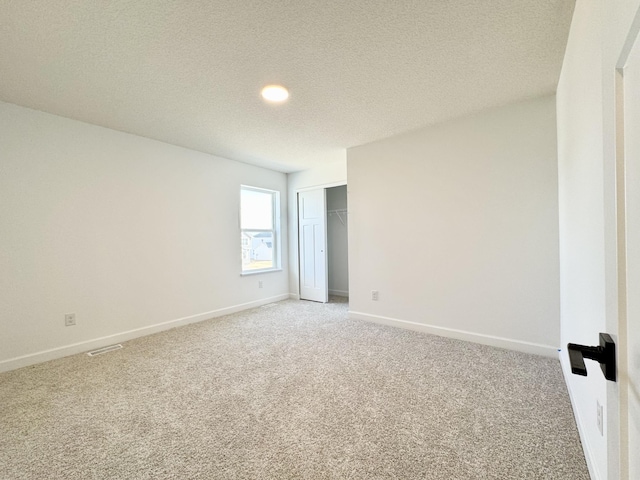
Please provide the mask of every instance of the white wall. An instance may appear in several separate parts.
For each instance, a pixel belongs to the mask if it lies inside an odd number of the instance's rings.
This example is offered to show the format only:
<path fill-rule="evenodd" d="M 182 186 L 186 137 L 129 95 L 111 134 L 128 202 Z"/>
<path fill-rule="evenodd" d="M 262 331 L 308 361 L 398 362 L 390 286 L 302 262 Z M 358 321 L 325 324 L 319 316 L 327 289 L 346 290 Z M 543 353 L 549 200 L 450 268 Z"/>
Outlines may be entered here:
<path fill-rule="evenodd" d="M 283 272 L 240 277 L 241 259 L 238 218 L 240 183 L 279 190 L 282 201 L 283 253 L 287 253 L 286 176 L 287 175 L 0 102 L 0 337 L 0 369 L 4 370 L 84 350 L 194 320 L 198 320 L 288 296 L 287 257 L 283 259 Z M 64 313 L 76 312 L 78 326 L 64 327 Z M 264 281 L 264 289 L 258 289 L 258 278 Z"/>
<path fill-rule="evenodd" d="M 298 229 L 297 206 L 297 192 L 301 190 L 342 185 L 347 183 L 347 177 L 346 162 L 341 161 L 329 163 L 325 165 L 307 170 L 288 174 L 288 206 L 289 244 L 289 285 L 291 298 L 299 298 Z"/>
<path fill-rule="evenodd" d="M 348 217 L 346 213 L 329 213 L 327 220 L 328 284 L 330 294 L 344 296 L 348 296 L 349 285 L 348 274 Z M 331 212 L 337 210 L 345 210 L 348 208 L 347 199 L 347 185 L 340 186 L 326 189 L 327 210 Z"/>
<path fill-rule="evenodd" d="M 572 25 L 557 92 L 561 262 L 561 338 L 563 346 L 568 342 L 596 345 L 598 332 L 605 331 L 618 336 L 618 291 L 616 237 L 616 173 L 615 90 L 616 64 L 640 2 L 635 0 L 609 2 L 602 0 L 577 0 Z M 618 420 L 619 384 L 605 381 L 596 362 L 586 362 L 589 373 L 587 377 L 571 376 L 567 357 L 564 351 L 561 358 L 589 467 L 594 479 L 630 478 L 625 465 L 629 460 L 640 472 L 640 460 L 634 452 L 626 452 L 628 438 L 620 437 Z M 597 400 L 605 406 L 605 433 L 602 437 L 597 428 L 595 407 Z M 622 471 L 618 462 L 621 452 L 623 456 Z"/>
<path fill-rule="evenodd" d="M 554 356 L 559 345 L 559 297 L 556 132 L 554 96 L 512 105 L 348 150 L 350 310 L 353 317 L 376 321 L 499 346 Z M 371 301 L 371 290 L 379 290 L 379 301 Z"/>

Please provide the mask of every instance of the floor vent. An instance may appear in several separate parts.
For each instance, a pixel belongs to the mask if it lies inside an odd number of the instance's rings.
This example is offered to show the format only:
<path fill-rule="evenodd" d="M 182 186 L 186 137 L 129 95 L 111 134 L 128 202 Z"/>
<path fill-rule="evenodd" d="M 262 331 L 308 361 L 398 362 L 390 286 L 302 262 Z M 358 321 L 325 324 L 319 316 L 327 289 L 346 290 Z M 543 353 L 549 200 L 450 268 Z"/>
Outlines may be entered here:
<path fill-rule="evenodd" d="M 123 348 L 121 344 L 117 344 L 115 345 L 107 346 L 87 353 L 87 355 L 91 356 L 95 356 L 110 352 L 116 350 Z"/>

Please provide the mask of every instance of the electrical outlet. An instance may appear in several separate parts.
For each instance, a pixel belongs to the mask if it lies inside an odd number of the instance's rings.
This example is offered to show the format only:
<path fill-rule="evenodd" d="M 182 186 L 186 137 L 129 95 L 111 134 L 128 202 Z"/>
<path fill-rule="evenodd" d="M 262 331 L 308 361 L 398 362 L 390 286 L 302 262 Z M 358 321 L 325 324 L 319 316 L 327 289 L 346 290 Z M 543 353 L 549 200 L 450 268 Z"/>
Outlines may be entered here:
<path fill-rule="evenodd" d="M 604 427 L 603 406 L 599 403 L 601 402 L 597 401 L 597 427 L 602 437 L 603 435 Z"/>
<path fill-rule="evenodd" d="M 65 326 L 75 326 L 76 324 L 76 320 L 75 313 L 68 313 L 70 314 L 65 314 Z"/>
<path fill-rule="evenodd" d="M 261 279 L 258 283 L 258 288 L 263 288 L 263 282 Z"/>
<path fill-rule="evenodd" d="M 371 299 L 374 301 L 378 301 L 379 299 L 379 292 L 376 290 L 372 290 L 371 293 Z"/>

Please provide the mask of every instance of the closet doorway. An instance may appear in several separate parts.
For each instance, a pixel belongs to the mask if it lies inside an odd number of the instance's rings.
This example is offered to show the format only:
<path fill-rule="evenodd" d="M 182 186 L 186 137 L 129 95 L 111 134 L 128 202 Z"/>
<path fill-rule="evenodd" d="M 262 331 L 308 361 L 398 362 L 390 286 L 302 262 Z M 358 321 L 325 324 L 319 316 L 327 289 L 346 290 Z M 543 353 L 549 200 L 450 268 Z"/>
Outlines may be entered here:
<path fill-rule="evenodd" d="M 300 299 L 327 303 L 330 297 L 340 297 L 337 301 L 344 302 L 348 297 L 348 226 L 347 185 L 321 188 L 298 192 L 298 227 Z"/>

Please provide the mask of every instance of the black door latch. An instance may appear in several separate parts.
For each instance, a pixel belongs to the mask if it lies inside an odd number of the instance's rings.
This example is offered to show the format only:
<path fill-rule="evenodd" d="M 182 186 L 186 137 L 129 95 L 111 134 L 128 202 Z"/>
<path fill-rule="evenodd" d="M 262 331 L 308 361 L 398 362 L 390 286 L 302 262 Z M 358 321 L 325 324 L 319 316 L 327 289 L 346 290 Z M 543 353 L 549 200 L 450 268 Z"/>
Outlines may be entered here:
<path fill-rule="evenodd" d="M 600 345 L 596 347 L 591 347 L 571 343 L 567 344 L 572 374 L 587 376 L 587 370 L 585 365 L 584 358 L 591 359 L 599 362 L 602 370 L 606 379 L 612 381 L 616 382 L 616 359 L 615 344 L 609 334 L 603 333 L 599 333 Z"/>

